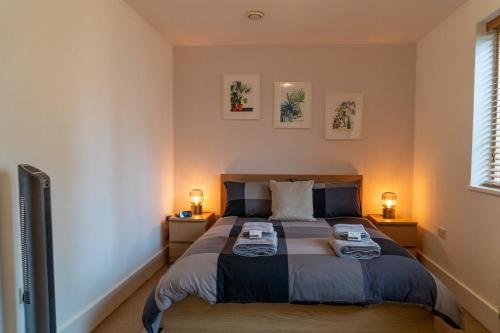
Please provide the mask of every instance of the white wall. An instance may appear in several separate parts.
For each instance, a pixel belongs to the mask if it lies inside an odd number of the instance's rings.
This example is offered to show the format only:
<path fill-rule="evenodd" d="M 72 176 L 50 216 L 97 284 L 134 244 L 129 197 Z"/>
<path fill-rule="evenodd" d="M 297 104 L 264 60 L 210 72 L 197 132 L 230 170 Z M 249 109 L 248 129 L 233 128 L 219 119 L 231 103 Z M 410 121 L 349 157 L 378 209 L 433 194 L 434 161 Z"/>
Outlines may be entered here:
<path fill-rule="evenodd" d="M 206 209 L 219 211 L 219 173 L 228 173 L 364 174 L 364 213 L 380 213 L 380 197 L 383 191 L 396 191 L 400 199 L 399 214 L 411 214 L 412 193 L 413 125 L 415 66 L 415 45 L 338 45 L 334 46 L 276 46 L 174 47 L 175 135 L 175 210 L 188 208 L 188 195 L 191 188 L 200 187 L 206 190 Z M 325 94 L 330 92 L 359 92 L 364 94 L 364 139 L 357 141 L 324 141 L 324 112 Z M 274 81 L 312 81 L 312 129 L 272 129 L 272 114 Z M 261 73 L 261 120 L 251 121 L 222 120 L 222 83 L 223 73 Z"/>
<path fill-rule="evenodd" d="M 500 306 L 500 197 L 468 190 L 470 179 L 474 81 L 474 55 L 477 24 L 500 7 L 498 0 L 469 0 L 417 44 L 417 70 L 415 126 L 414 173 L 414 212 L 420 227 L 420 247 L 425 255 L 435 262 L 486 303 L 498 310 Z M 496 324 L 498 329 L 498 315 L 493 312 L 477 311 L 470 302 L 462 298 L 461 300 L 467 309 L 491 329 Z M 437 237 L 437 226 L 443 226 L 448 230 L 446 241 Z"/>
<path fill-rule="evenodd" d="M 144 263 L 162 248 L 160 224 L 164 214 L 171 211 L 173 182 L 172 49 L 165 40 L 121 0 L 50 0 L 42 1 L 8 0 L 0 3 L 0 168 L 0 213 L 4 308 L 4 332 L 21 332 L 21 307 L 18 303 L 16 286 L 20 283 L 18 238 L 17 163 L 31 163 L 51 175 L 55 258 L 55 271 L 58 327 L 65 325 L 83 309 L 116 285 L 122 279 Z"/>

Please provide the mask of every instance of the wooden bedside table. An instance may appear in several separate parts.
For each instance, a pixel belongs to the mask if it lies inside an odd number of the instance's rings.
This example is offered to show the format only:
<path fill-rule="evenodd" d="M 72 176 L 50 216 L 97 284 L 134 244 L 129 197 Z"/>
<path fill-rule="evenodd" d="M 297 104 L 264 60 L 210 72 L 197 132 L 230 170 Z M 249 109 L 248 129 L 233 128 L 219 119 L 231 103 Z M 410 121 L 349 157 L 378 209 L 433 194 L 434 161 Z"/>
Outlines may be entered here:
<path fill-rule="evenodd" d="M 210 212 L 185 218 L 177 217 L 171 217 L 168 219 L 169 239 L 169 257 L 170 263 L 174 261 L 184 253 L 186 249 L 208 229 L 215 221 L 215 217 L 214 213 L 208 213 Z"/>
<path fill-rule="evenodd" d="M 377 228 L 390 237 L 399 244 L 407 249 L 414 255 L 416 255 L 417 237 L 417 222 L 410 218 L 406 218 L 384 219 L 382 215 L 376 214 L 370 214 L 366 217 L 377 226 Z"/>

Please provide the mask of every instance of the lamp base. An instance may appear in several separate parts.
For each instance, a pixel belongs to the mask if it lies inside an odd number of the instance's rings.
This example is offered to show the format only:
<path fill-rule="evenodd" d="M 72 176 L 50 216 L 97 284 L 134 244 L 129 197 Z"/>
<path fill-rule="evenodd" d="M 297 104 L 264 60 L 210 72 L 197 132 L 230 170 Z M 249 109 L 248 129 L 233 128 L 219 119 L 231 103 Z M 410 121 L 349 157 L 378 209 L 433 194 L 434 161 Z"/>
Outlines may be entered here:
<path fill-rule="evenodd" d="M 395 217 L 395 208 L 383 208 L 383 218 L 388 219 L 394 219 Z"/>
<path fill-rule="evenodd" d="M 201 204 L 199 205 L 192 205 L 191 208 L 191 212 L 193 215 L 197 215 L 202 214 L 202 206 Z"/>

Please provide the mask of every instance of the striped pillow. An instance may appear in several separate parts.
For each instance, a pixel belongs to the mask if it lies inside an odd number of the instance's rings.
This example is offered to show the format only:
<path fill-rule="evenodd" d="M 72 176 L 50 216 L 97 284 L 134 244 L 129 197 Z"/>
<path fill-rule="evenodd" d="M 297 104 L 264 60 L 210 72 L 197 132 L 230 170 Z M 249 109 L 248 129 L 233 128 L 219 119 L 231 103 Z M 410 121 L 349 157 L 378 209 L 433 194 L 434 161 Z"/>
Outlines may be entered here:
<path fill-rule="evenodd" d="M 269 217 L 271 214 L 271 194 L 268 182 L 247 182 L 225 181 L 226 193 L 226 204 L 223 216 L 256 217 Z"/>
<path fill-rule="evenodd" d="M 355 181 L 353 182 L 325 183 L 315 183 L 313 189 L 313 199 L 314 217 L 328 217 L 351 216 L 361 217 L 362 213 L 360 197 L 360 181 Z"/>

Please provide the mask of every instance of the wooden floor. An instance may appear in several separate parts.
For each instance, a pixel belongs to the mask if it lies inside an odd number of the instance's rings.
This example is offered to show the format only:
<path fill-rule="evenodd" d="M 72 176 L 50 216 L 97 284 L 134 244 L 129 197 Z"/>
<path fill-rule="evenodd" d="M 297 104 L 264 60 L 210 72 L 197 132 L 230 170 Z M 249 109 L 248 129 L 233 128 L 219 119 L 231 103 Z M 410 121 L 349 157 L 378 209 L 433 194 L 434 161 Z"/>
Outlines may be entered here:
<path fill-rule="evenodd" d="M 96 328 L 91 333 L 139 333 L 143 332 L 143 327 L 141 318 L 144 305 L 146 300 L 154 286 L 166 271 L 166 267 L 158 271 L 152 278 L 147 281 L 136 291 Z"/>

